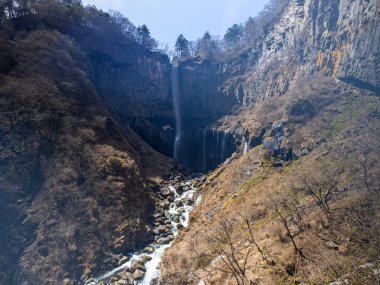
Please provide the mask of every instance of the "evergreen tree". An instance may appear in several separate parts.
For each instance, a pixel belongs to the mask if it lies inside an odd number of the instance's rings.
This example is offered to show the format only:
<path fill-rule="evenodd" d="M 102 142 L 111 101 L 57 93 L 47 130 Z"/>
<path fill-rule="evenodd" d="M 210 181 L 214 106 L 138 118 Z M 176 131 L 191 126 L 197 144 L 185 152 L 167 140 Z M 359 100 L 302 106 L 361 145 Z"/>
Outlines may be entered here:
<path fill-rule="evenodd" d="M 224 39 L 226 43 L 230 46 L 233 46 L 237 44 L 241 39 L 244 35 L 244 27 L 240 24 L 235 24 L 229 28 L 228 29 L 224 36 Z"/>
<path fill-rule="evenodd" d="M 181 57 L 182 58 L 190 57 L 189 56 L 189 43 L 187 39 L 186 39 L 181 33 L 176 40 L 175 49 Z"/>
<path fill-rule="evenodd" d="M 147 26 L 146 25 L 142 25 L 142 26 L 137 27 L 136 32 L 136 37 L 138 42 L 146 48 L 151 50 L 157 47 L 157 43 L 151 36 L 151 34 Z"/>
<path fill-rule="evenodd" d="M 218 51 L 218 46 L 217 41 L 213 40 L 209 32 L 207 31 L 202 38 L 198 40 L 197 44 L 197 48 L 196 53 L 202 56 L 203 57 L 210 58 L 214 58 L 216 55 Z"/>

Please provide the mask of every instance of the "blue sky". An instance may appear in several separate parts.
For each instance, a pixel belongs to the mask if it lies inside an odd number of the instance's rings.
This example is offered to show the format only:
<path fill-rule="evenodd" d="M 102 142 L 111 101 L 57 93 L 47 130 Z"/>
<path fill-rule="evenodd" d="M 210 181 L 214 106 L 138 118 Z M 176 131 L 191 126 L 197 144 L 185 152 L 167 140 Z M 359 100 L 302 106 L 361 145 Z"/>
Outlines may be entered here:
<path fill-rule="evenodd" d="M 142 24 L 146 24 L 154 37 L 161 43 L 168 43 L 170 48 L 172 48 L 178 35 L 182 33 L 189 40 L 194 40 L 202 36 L 208 29 L 212 35 L 218 35 L 223 36 L 228 27 L 236 23 L 244 22 L 250 16 L 254 16 L 263 9 L 268 0 L 81 0 L 85 5 L 89 4 L 93 4 L 104 11 L 115 10 L 119 11 L 131 20 L 137 26 Z"/>

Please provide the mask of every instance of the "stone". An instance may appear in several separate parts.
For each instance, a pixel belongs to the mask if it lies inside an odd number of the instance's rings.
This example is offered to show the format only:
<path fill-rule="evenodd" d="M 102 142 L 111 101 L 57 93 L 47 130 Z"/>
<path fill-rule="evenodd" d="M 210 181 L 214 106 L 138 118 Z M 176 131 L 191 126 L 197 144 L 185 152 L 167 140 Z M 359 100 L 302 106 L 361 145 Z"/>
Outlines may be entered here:
<path fill-rule="evenodd" d="M 143 254 L 142 259 L 145 263 L 151 261 L 152 259 L 152 257 L 148 255 L 144 255 Z"/>
<path fill-rule="evenodd" d="M 170 243 L 170 239 L 167 237 L 161 237 L 163 238 L 159 238 L 157 241 L 158 244 L 166 244 Z"/>
<path fill-rule="evenodd" d="M 112 282 L 116 282 L 121 278 L 119 276 L 112 276 L 110 279 L 111 284 Z"/>
<path fill-rule="evenodd" d="M 330 242 L 326 242 L 326 246 L 330 249 L 337 250 L 339 249 L 339 245 L 332 241 L 328 241 Z"/>
<path fill-rule="evenodd" d="M 125 263 L 129 260 L 129 257 L 125 256 L 123 256 L 118 262 L 118 264 L 119 266 Z"/>
<path fill-rule="evenodd" d="M 168 188 L 164 188 L 161 193 L 164 197 L 170 197 L 174 195 Z"/>
<path fill-rule="evenodd" d="M 66 277 L 63 281 L 63 285 L 72 285 L 73 284 L 71 280 L 67 278 Z M 101 283 L 97 284 L 100 285 L 100 284 Z"/>
<path fill-rule="evenodd" d="M 179 213 L 183 213 L 185 211 L 183 207 L 181 207 L 177 209 L 178 214 Z"/>
<path fill-rule="evenodd" d="M 166 200 L 165 200 L 159 203 L 159 205 L 160 207 L 166 210 L 169 209 L 170 204 L 171 203 Z"/>
<path fill-rule="evenodd" d="M 145 271 L 146 270 L 145 267 L 145 262 L 141 260 L 137 260 L 134 265 L 134 268 L 137 270 Z"/>
<path fill-rule="evenodd" d="M 180 223 L 180 217 L 179 216 L 175 216 L 173 219 L 173 222 L 178 223 Z"/>
<path fill-rule="evenodd" d="M 156 221 L 156 223 L 160 224 L 163 223 L 164 220 L 161 218 L 157 218 Z"/>
<path fill-rule="evenodd" d="M 92 278 L 87 279 L 85 282 L 85 284 L 89 284 L 97 281 L 95 279 L 91 277 Z"/>
<path fill-rule="evenodd" d="M 138 281 L 142 279 L 145 273 L 145 272 L 140 270 L 136 270 L 133 275 L 134 280 Z"/>
<path fill-rule="evenodd" d="M 341 245 L 338 247 L 338 252 L 343 255 L 344 255 L 348 254 L 349 250 L 347 246 Z"/>
<path fill-rule="evenodd" d="M 163 217 L 162 216 L 162 214 L 161 213 L 157 213 L 152 216 L 155 218 L 155 219 Z"/>
<path fill-rule="evenodd" d="M 185 205 L 190 206 L 195 202 L 190 198 L 187 198 L 185 201 Z"/>
<path fill-rule="evenodd" d="M 147 246 L 149 247 L 144 248 L 143 252 L 142 250 L 143 253 L 152 254 L 155 250 L 155 248 L 153 247 Z"/>
<path fill-rule="evenodd" d="M 180 230 L 184 228 L 184 225 L 181 223 L 180 222 L 177 226 L 177 229 Z"/>
<path fill-rule="evenodd" d="M 126 270 L 119 274 L 121 280 L 125 280 L 128 281 L 128 282 L 133 284 L 133 275 L 131 271 L 130 273 L 130 269 L 128 270 Z"/>

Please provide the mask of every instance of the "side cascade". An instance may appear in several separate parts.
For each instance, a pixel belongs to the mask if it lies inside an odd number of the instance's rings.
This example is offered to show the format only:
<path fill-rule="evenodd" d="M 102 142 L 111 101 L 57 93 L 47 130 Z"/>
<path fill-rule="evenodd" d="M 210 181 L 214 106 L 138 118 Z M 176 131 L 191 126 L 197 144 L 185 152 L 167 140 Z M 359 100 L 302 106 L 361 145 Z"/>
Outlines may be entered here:
<path fill-rule="evenodd" d="M 136 252 L 120 259 L 118 267 L 102 275 L 95 278 L 91 278 L 86 281 L 84 285 L 110 285 L 125 284 L 146 285 L 159 284 L 160 270 L 160 265 L 161 259 L 166 249 L 170 247 L 172 242 L 177 235 L 179 230 L 189 226 L 189 215 L 193 208 L 201 202 L 201 195 L 197 195 L 197 190 L 193 185 L 193 180 L 181 181 L 176 177 L 175 181 L 163 186 L 158 194 L 161 198 L 157 205 L 157 209 L 154 215 L 156 228 L 153 231 L 155 235 L 155 241 L 148 245 L 141 251 Z"/>
<path fill-rule="evenodd" d="M 225 162 L 232 154 L 236 149 L 234 136 L 226 131 L 220 130 L 215 128 L 206 127 L 202 132 L 202 137 L 201 135 L 202 143 L 202 171 L 207 172 L 208 170 L 216 168 L 219 165 Z"/>

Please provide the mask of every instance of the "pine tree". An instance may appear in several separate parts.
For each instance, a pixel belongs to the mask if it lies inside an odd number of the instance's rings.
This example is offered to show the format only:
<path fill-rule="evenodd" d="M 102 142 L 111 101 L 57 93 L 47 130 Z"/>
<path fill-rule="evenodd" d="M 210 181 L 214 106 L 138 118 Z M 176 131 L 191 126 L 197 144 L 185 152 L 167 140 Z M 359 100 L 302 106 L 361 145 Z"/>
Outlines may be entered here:
<path fill-rule="evenodd" d="M 181 34 L 177 38 L 175 46 L 175 50 L 178 52 L 182 59 L 183 58 L 189 57 L 189 43 L 187 39 Z"/>
<path fill-rule="evenodd" d="M 224 36 L 224 39 L 229 46 L 233 46 L 237 44 L 241 39 L 244 35 L 244 27 L 240 24 L 235 24 L 229 28 L 228 29 Z"/>

